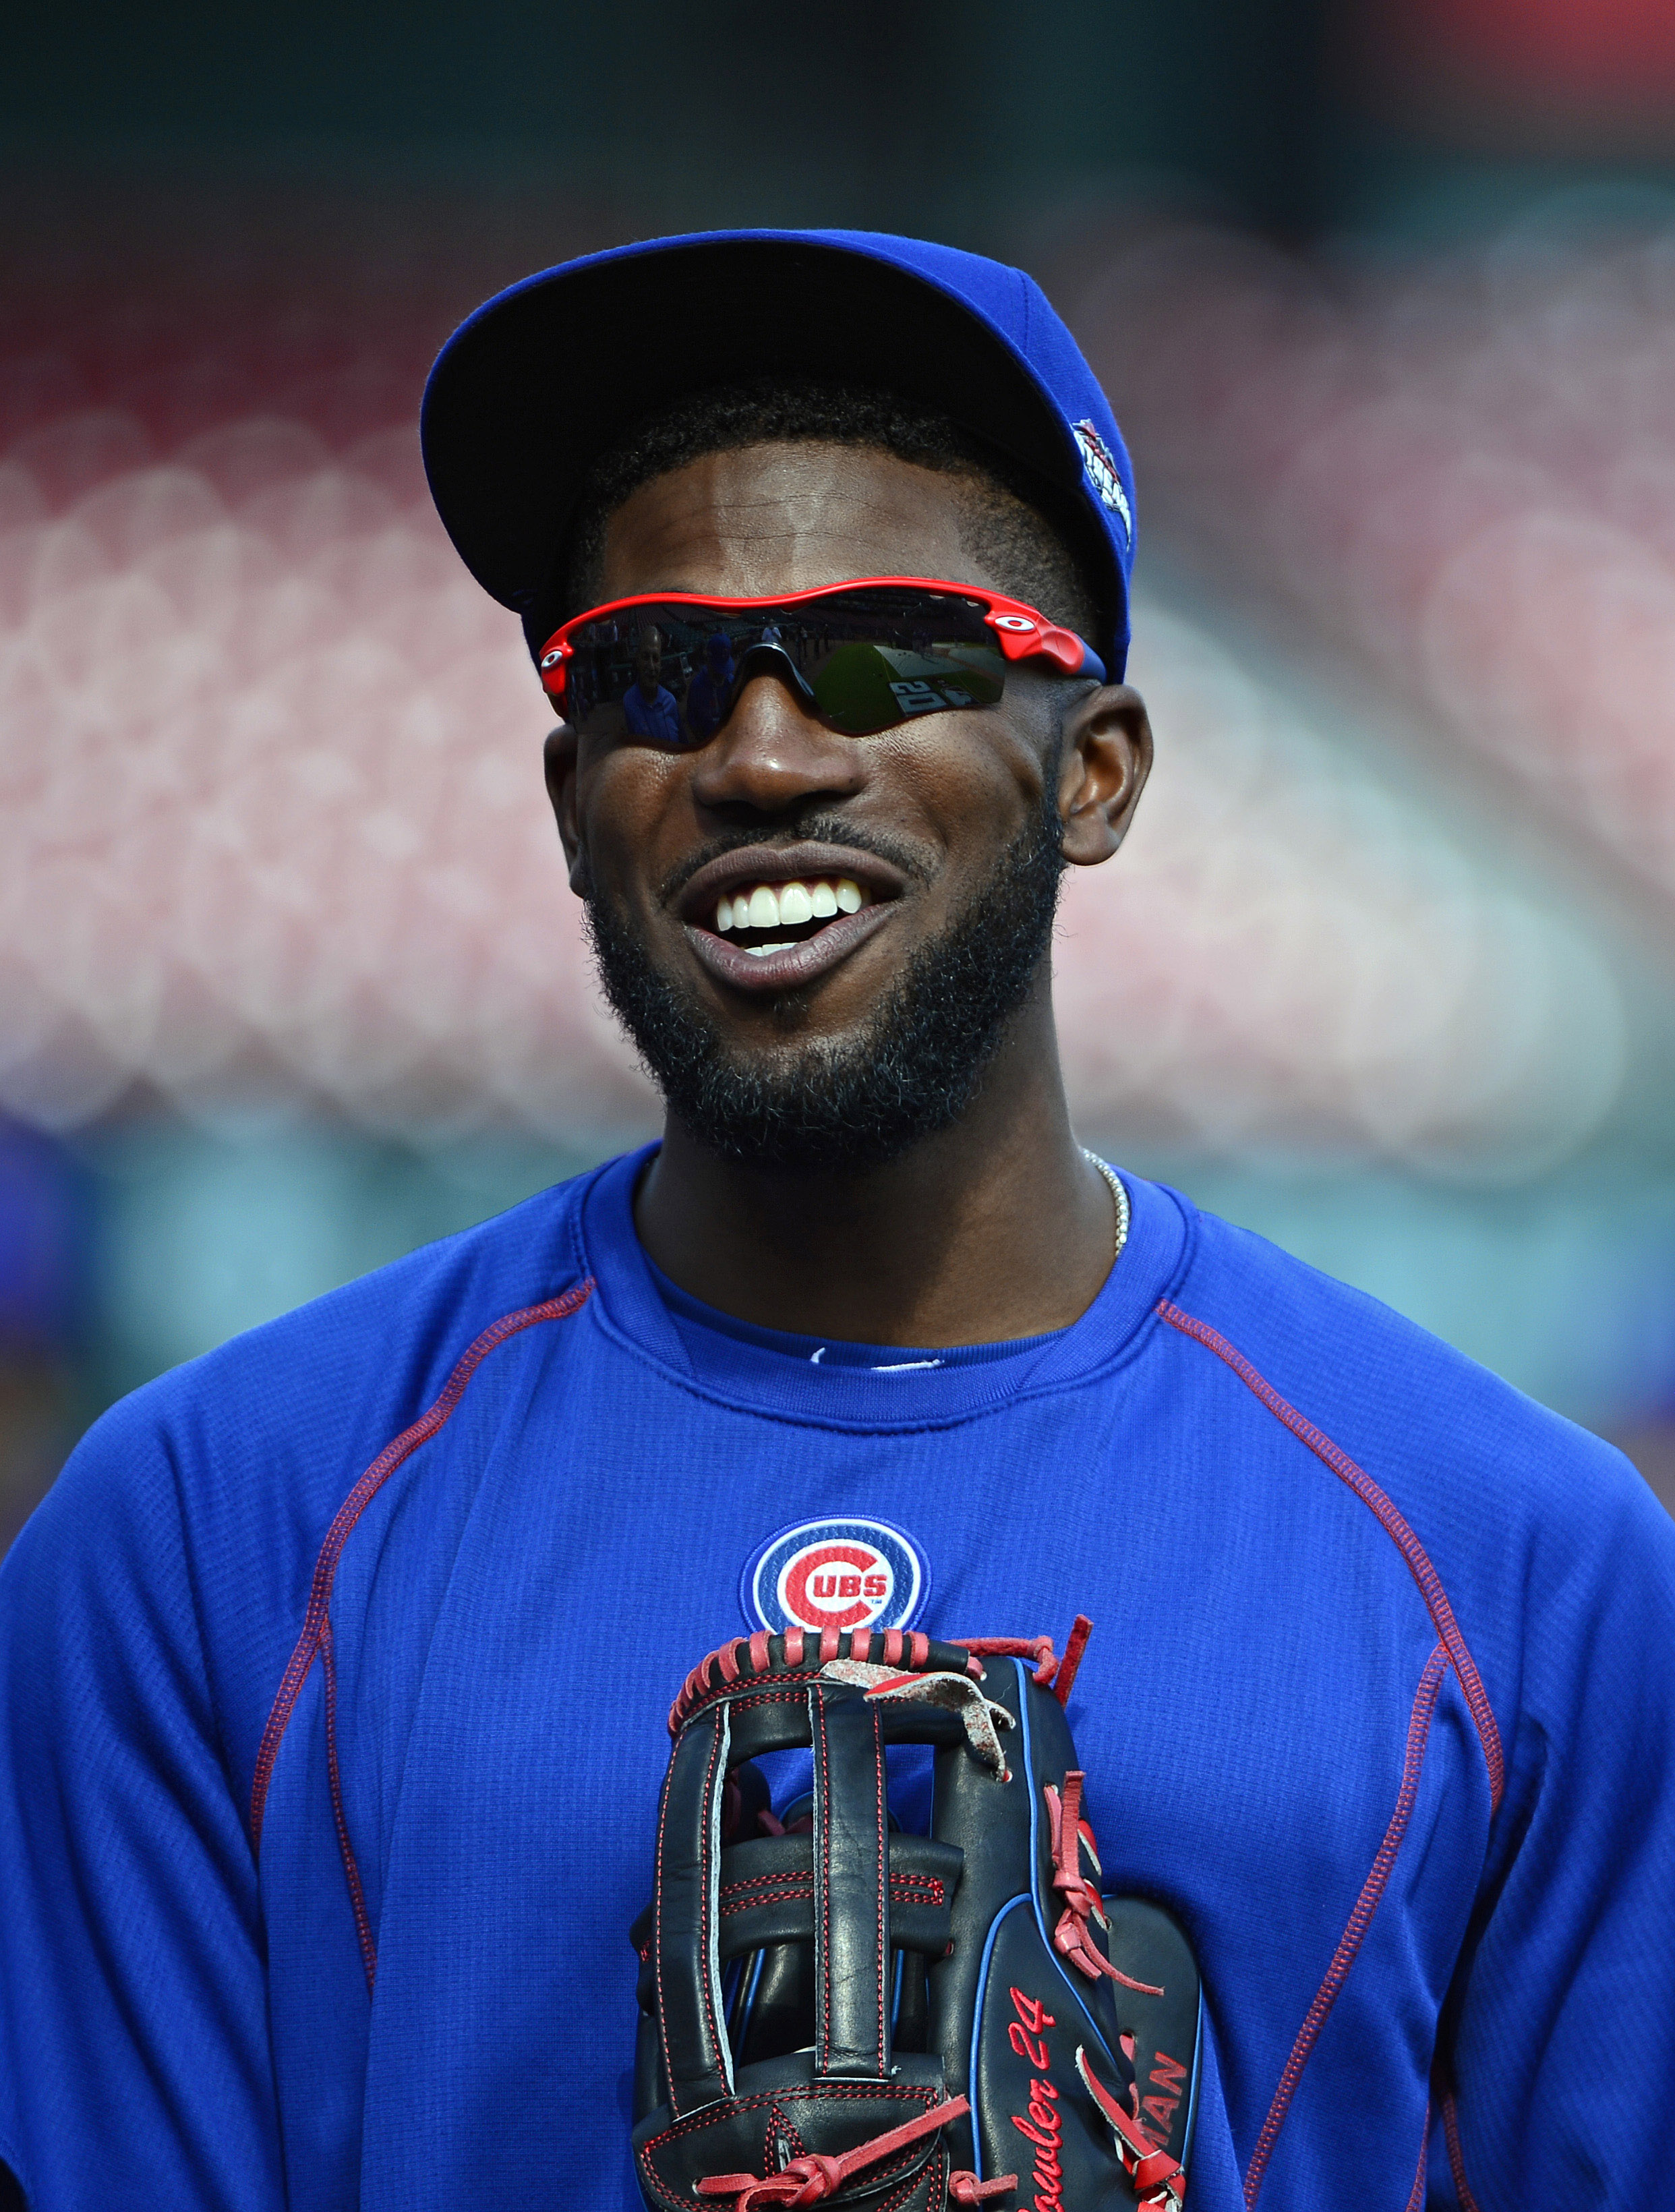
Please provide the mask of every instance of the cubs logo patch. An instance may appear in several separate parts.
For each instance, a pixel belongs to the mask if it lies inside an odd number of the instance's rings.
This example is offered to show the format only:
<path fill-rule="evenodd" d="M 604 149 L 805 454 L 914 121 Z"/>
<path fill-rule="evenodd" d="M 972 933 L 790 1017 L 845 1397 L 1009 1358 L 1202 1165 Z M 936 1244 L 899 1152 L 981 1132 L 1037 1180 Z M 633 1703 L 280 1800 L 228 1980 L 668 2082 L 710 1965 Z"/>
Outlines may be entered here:
<path fill-rule="evenodd" d="M 741 1576 L 740 1601 L 748 1627 L 777 1632 L 796 1626 L 812 1631 L 907 1628 L 916 1620 L 929 1595 L 929 1567 L 918 1545 L 902 1529 L 871 1518 L 834 1516 L 801 1522 L 780 1530 L 753 1554 Z"/>
<path fill-rule="evenodd" d="M 1132 543 L 1132 514 L 1115 461 L 1092 421 L 1084 419 L 1071 426 L 1088 475 L 1102 504 L 1120 516 L 1126 537 Z"/>

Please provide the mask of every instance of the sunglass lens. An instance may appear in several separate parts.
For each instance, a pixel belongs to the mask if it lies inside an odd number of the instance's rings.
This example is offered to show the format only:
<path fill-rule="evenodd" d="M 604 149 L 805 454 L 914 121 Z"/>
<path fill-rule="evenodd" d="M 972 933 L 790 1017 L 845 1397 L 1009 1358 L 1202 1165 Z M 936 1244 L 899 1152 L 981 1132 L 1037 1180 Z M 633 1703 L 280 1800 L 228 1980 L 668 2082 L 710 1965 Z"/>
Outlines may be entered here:
<path fill-rule="evenodd" d="M 874 734 L 931 712 L 995 704 L 1002 695 L 1001 656 L 995 653 L 993 670 L 979 665 L 975 648 L 966 648 L 959 657 L 932 644 L 917 652 L 870 642 L 851 641 L 838 644 L 823 657 L 810 684 L 820 712 L 846 734 Z"/>
<path fill-rule="evenodd" d="M 994 705 L 1003 695 L 1005 664 L 984 623 L 982 605 L 950 594 L 877 586 L 798 605 L 767 605 L 746 613 L 666 603 L 626 609 L 578 631 L 567 680 L 567 716 L 577 727 L 687 748 L 708 742 L 731 712 L 737 678 L 752 674 L 751 659 L 794 677 L 820 714 L 847 735 L 877 734 L 931 712 Z"/>

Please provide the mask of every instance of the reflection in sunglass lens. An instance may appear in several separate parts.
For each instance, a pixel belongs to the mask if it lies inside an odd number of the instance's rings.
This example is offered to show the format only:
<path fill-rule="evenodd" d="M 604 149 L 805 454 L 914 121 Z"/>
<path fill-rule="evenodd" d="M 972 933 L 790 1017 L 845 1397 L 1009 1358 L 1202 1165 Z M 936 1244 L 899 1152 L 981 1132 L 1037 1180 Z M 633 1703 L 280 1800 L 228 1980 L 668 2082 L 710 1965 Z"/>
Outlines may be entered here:
<path fill-rule="evenodd" d="M 1003 690 L 1001 655 L 994 651 L 992 669 L 977 665 L 978 648 L 968 647 L 958 655 L 946 647 L 928 643 L 919 651 L 894 649 L 885 645 L 853 641 L 840 645 L 824 658 L 810 685 L 820 713 L 850 734 L 876 733 L 929 712 L 995 704 Z"/>
<path fill-rule="evenodd" d="M 730 714 L 743 681 L 770 671 L 790 681 L 809 705 L 846 735 L 874 735 L 931 712 L 992 706 L 1003 696 L 1005 664 L 985 622 L 983 605 L 947 593 L 877 587 L 798 605 L 765 605 L 743 612 L 664 602 L 624 610 L 574 631 L 567 678 L 567 713 L 574 727 L 649 742 L 689 746 L 708 742 Z"/>

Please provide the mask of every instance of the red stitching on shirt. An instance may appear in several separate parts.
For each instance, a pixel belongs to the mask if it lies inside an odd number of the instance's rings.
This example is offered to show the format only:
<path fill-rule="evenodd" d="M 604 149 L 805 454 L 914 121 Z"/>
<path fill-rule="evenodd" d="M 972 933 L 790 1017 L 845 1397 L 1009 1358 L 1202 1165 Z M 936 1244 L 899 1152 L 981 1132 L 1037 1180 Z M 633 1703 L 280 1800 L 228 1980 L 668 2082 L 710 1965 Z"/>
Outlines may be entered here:
<path fill-rule="evenodd" d="M 1168 1324 L 1206 1346 L 1230 1367 L 1269 1410 L 1368 1504 L 1400 1551 L 1423 1598 L 1460 1680 L 1480 1739 L 1491 1792 L 1491 1810 L 1498 1809 L 1504 1787 L 1504 1762 L 1498 1728 L 1478 1669 L 1462 1635 L 1439 1575 L 1411 1528 L 1386 1493 L 1347 1454 L 1275 1391 L 1242 1355 L 1214 1328 L 1163 1299 L 1155 1310 Z"/>
<path fill-rule="evenodd" d="M 349 1832 L 341 1783 L 337 1737 L 337 1681 L 332 1638 L 328 1617 L 322 1629 L 319 1645 L 325 1681 L 325 1729 L 329 1784 L 342 1860 L 344 1867 L 369 1995 L 375 1982 L 377 1955 L 357 1863 Z"/>
<path fill-rule="evenodd" d="M 1441 2111 L 1447 2154 L 1451 2171 L 1462 2212 L 1480 2212 L 1466 2177 L 1454 2095 L 1449 2091 L 1441 2099 Z"/>
<path fill-rule="evenodd" d="M 1423 2212 L 1426 2189 L 1431 2117 L 1431 2105 L 1428 2096 L 1425 2107 L 1417 2167 L 1412 2189 L 1405 2212 Z"/>
<path fill-rule="evenodd" d="M 258 1749 L 252 1782 L 250 1819 L 253 1851 L 258 1854 L 266 1799 L 280 1745 L 322 1641 L 337 1566 L 348 1539 L 365 1509 L 389 1476 L 447 1422 L 483 1358 L 510 1337 L 537 1322 L 570 1316 L 585 1304 L 595 1285 L 591 1277 L 555 1298 L 506 1315 L 486 1328 L 464 1352 L 433 1405 L 391 1443 L 364 1473 L 336 1515 L 318 1555 L 303 1626 L 280 1684 Z"/>
<path fill-rule="evenodd" d="M 1432 1718 L 1449 1656 L 1440 1644 L 1433 1651 L 1421 1675 L 1411 1717 L 1400 1789 L 1387 1832 L 1323 1979 L 1296 2037 L 1254 2149 L 1245 2179 L 1243 2195 L 1247 2209 L 1255 2203 L 1268 2163 L 1312 2049 L 1351 1968 L 1395 1863 L 1412 1810 Z"/>

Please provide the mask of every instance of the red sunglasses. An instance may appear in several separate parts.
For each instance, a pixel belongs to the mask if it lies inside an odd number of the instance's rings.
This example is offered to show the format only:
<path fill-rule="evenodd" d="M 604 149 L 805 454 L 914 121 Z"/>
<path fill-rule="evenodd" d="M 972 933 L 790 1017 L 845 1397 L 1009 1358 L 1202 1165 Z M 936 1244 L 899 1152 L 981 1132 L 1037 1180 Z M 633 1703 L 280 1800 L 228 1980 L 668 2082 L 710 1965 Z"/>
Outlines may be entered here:
<path fill-rule="evenodd" d="M 549 637 L 537 660 L 543 685 L 567 721 L 579 730 L 689 747 L 707 743 L 727 720 L 746 684 L 759 674 L 773 674 L 789 685 L 804 705 L 846 735 L 872 735 L 932 712 L 992 706 L 1001 699 L 1009 663 L 1039 659 L 1063 675 L 1106 681 L 1104 665 L 1084 641 L 1024 604 L 978 586 L 915 578 L 871 578 L 765 599 L 690 594 L 644 595 L 616 600 L 574 617 Z"/>

